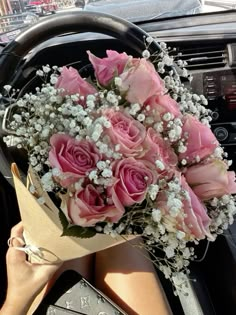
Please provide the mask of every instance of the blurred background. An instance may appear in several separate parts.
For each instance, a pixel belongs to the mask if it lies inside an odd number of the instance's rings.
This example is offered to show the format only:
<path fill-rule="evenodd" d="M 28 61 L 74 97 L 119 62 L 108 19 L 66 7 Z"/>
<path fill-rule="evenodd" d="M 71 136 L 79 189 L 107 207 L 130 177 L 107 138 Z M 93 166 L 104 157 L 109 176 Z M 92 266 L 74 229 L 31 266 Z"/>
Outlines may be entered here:
<path fill-rule="evenodd" d="M 38 19 L 46 15 L 53 14 L 61 10 L 65 10 L 67 9 L 74 8 L 77 0 L 0 0 L 0 43 L 6 43 L 10 41 L 16 37 L 23 29 L 32 24 L 38 21 Z M 80 7 L 82 8 L 84 4 L 83 0 L 80 1 L 81 4 Z"/>
<path fill-rule="evenodd" d="M 44 16 L 56 13 L 65 10 L 80 10 L 84 9 L 88 10 L 105 12 L 114 6 L 114 8 L 119 7 L 119 0 L 0 0 L 0 44 L 7 43 L 16 37 L 23 29 L 37 21 Z M 188 0 L 187 2 L 183 2 L 183 7 L 187 5 L 189 7 L 194 9 L 186 12 L 193 14 L 217 11 L 236 9 L 236 0 Z M 163 10 L 167 8 L 169 2 L 169 16 L 179 15 L 171 9 L 173 6 L 172 0 L 153 0 L 153 5 L 159 8 L 160 13 L 164 4 Z M 125 4 L 138 9 L 136 0 L 124 0 Z"/>

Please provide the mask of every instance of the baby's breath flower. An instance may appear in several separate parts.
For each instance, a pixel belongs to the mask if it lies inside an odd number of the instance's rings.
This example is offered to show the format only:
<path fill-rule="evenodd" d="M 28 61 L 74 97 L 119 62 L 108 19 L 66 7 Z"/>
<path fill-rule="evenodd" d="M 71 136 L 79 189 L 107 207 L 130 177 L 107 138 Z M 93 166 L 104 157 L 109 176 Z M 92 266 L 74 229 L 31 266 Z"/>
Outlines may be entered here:
<path fill-rule="evenodd" d="M 103 228 L 101 226 L 97 225 L 95 228 L 98 233 L 99 233 L 103 232 Z"/>
<path fill-rule="evenodd" d="M 41 70 L 37 70 L 36 73 L 36 75 L 41 77 L 44 76 L 44 72 Z"/>
<path fill-rule="evenodd" d="M 42 185 L 45 190 L 46 191 L 51 192 L 49 191 L 53 191 L 54 185 L 52 172 L 48 172 L 46 173 L 41 177 L 41 181 Z"/>
<path fill-rule="evenodd" d="M 89 99 L 87 99 L 86 103 L 88 108 L 93 109 L 95 106 L 95 102 L 93 100 Z"/>
<path fill-rule="evenodd" d="M 44 73 L 45 71 L 46 75 L 48 73 L 51 71 L 50 67 L 47 65 L 42 67 Z"/>
<path fill-rule="evenodd" d="M 96 184 L 97 178 L 98 180 L 97 170 L 94 170 L 90 172 L 88 176 L 90 180 L 94 181 Z"/>
<path fill-rule="evenodd" d="M 158 160 L 156 160 L 155 163 L 158 169 L 161 169 L 159 170 L 164 171 L 165 167 L 162 161 Z"/>
<path fill-rule="evenodd" d="M 103 126 L 106 128 L 110 128 L 112 126 L 110 121 L 106 119 L 105 119 L 103 123 Z"/>
<path fill-rule="evenodd" d="M 174 65 L 173 64 L 173 58 L 167 55 L 166 54 L 163 58 L 163 63 L 164 63 L 168 66 Z"/>
<path fill-rule="evenodd" d="M 115 106 L 116 104 L 117 106 L 119 102 L 117 97 L 113 91 L 109 91 L 107 94 L 106 98 L 108 102 L 109 102 Z"/>
<path fill-rule="evenodd" d="M 119 151 L 120 149 L 120 144 L 116 144 L 115 147 L 115 151 Z"/>
<path fill-rule="evenodd" d="M 216 158 L 220 158 L 221 159 L 224 152 L 222 148 L 219 146 L 215 149 L 215 150 L 213 154 Z"/>
<path fill-rule="evenodd" d="M 171 258 L 175 255 L 175 251 L 174 250 L 171 246 L 167 246 L 164 250 L 166 254 L 167 258 Z"/>
<path fill-rule="evenodd" d="M 118 87 L 120 87 L 122 84 L 122 79 L 119 77 L 115 77 L 114 80 L 115 85 Z"/>
<path fill-rule="evenodd" d="M 134 116 L 136 115 L 139 110 L 140 112 L 141 107 L 140 104 L 136 103 L 132 103 L 134 104 L 131 104 L 129 111 L 130 114 Z"/>
<path fill-rule="evenodd" d="M 150 125 L 154 123 L 154 121 L 153 117 L 149 116 L 148 115 L 145 119 L 145 123 L 148 125 Z"/>
<path fill-rule="evenodd" d="M 137 119 L 141 122 L 143 122 L 145 119 L 145 115 L 143 114 L 139 114 L 137 117 Z"/>
<path fill-rule="evenodd" d="M 159 222 L 161 221 L 162 215 L 161 210 L 157 209 L 153 209 L 152 212 L 152 217 L 153 221 L 158 223 Z"/>
<path fill-rule="evenodd" d="M 61 175 L 61 171 L 57 168 L 53 168 L 52 171 L 52 175 L 56 177 L 59 177 Z"/>
<path fill-rule="evenodd" d="M 54 85 L 56 84 L 58 80 L 57 76 L 53 75 L 51 75 L 50 79 L 50 83 Z"/>
<path fill-rule="evenodd" d="M 103 128 L 101 124 L 97 123 L 96 125 L 95 123 L 95 126 L 91 136 L 92 140 L 96 142 L 98 141 L 103 131 Z"/>
<path fill-rule="evenodd" d="M 146 37 L 146 42 L 150 44 L 151 43 L 154 41 L 154 38 L 150 36 Z"/>
<path fill-rule="evenodd" d="M 187 147 L 185 146 L 181 143 L 178 148 L 178 152 L 181 153 L 185 153 L 187 151 Z"/>
<path fill-rule="evenodd" d="M 184 239 L 186 234 L 185 233 L 185 232 L 179 230 L 178 232 L 177 230 L 176 237 L 180 240 Z"/>
<path fill-rule="evenodd" d="M 155 184 L 151 184 L 148 189 L 148 192 L 150 196 L 151 200 L 153 200 L 153 202 L 156 198 L 159 191 L 159 186 Z"/>
<path fill-rule="evenodd" d="M 12 86 L 10 85 L 4 85 L 4 90 L 5 88 L 6 92 L 10 92 L 10 91 L 12 88 Z"/>
<path fill-rule="evenodd" d="M 106 162 L 104 161 L 99 161 L 97 164 L 97 168 L 100 170 L 104 170 L 107 166 Z"/>
<path fill-rule="evenodd" d="M 16 102 L 17 106 L 22 107 L 24 107 L 26 103 L 23 99 L 20 99 Z"/>
<path fill-rule="evenodd" d="M 107 177 L 112 177 L 112 173 L 113 174 L 111 169 L 105 168 L 102 172 L 102 174 L 101 175 L 106 178 Z"/>
<path fill-rule="evenodd" d="M 171 277 L 172 271 L 171 273 L 171 268 L 167 266 L 163 266 L 165 265 L 161 266 L 161 270 L 164 274 L 165 278 L 168 279 Z"/>
<path fill-rule="evenodd" d="M 30 160 L 30 164 L 33 166 L 36 166 L 38 162 L 36 157 L 34 156 L 32 156 L 28 159 Z"/>
<path fill-rule="evenodd" d="M 143 58 L 148 59 L 150 58 L 150 53 L 147 49 L 142 52 L 142 56 Z"/>
<path fill-rule="evenodd" d="M 160 133 L 163 132 L 164 129 L 163 122 L 158 122 L 160 123 L 155 123 L 154 126 L 153 126 L 156 131 Z"/>
<path fill-rule="evenodd" d="M 13 117 L 17 123 L 21 123 L 22 121 L 22 116 L 18 114 L 14 114 Z"/>
<path fill-rule="evenodd" d="M 38 123 L 36 124 L 35 125 L 35 130 L 40 132 L 42 130 L 42 126 Z"/>

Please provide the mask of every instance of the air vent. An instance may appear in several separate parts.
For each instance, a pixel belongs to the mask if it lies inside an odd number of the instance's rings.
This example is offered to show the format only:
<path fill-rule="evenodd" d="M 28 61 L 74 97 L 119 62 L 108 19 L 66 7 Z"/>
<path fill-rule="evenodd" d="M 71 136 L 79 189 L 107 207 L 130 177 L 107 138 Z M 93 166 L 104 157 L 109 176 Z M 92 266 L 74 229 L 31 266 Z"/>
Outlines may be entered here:
<path fill-rule="evenodd" d="M 174 56 L 176 63 L 179 59 L 187 62 L 186 68 L 189 70 L 207 69 L 214 68 L 220 68 L 224 67 L 227 63 L 227 51 L 225 45 L 203 46 L 202 47 L 200 43 L 199 46 L 193 47 L 191 44 L 191 47 L 176 48 L 171 54 Z"/>

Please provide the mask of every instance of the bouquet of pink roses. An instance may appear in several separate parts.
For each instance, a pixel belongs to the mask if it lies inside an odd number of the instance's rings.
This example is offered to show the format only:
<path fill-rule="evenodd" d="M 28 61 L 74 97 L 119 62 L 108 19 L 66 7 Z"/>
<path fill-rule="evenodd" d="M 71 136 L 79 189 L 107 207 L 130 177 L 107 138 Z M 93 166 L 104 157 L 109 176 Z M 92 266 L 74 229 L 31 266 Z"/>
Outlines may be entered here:
<path fill-rule="evenodd" d="M 226 155 L 209 127 L 210 115 L 204 96 L 191 93 L 181 82 L 179 74 L 171 68 L 173 61 L 162 43 L 162 52 L 157 56 L 155 64 L 150 62 L 148 50 L 144 51 L 142 58 L 135 58 L 124 53 L 109 50 L 106 57 L 99 58 L 88 52 L 89 59 L 94 69 L 96 80 L 83 79 L 75 68 L 45 66 L 36 72 L 44 81 L 42 87 L 36 89 L 35 93 L 26 94 L 12 105 L 15 109 L 11 121 L 6 117 L 5 122 L 12 135 L 5 138 L 7 145 L 11 143 L 27 150 L 29 159 L 31 179 L 27 189 L 35 196 L 40 209 L 53 208 L 49 206 L 49 195 L 54 197 L 54 214 L 60 219 L 59 224 L 60 235 L 57 244 L 67 237 L 92 244 L 98 235 L 115 240 L 120 236 L 124 240 L 130 236 L 141 235 L 145 241 L 144 246 L 150 252 L 154 262 L 165 274 L 168 279 L 177 272 L 187 269 L 190 260 L 194 258 L 194 249 L 192 245 L 203 239 L 213 240 L 231 224 L 236 211 L 234 193 L 236 193 L 235 173 L 227 170 L 231 162 L 225 159 Z M 110 245 L 104 239 L 96 242 L 95 248 L 88 250 L 95 251 Z M 44 233 L 43 222 L 39 223 L 38 234 Z M 156 254 L 156 248 L 163 252 L 159 260 Z M 179 69 L 180 75 L 187 76 L 185 69 Z M 31 212 L 32 221 L 36 219 L 32 207 Z M 51 243 L 47 235 L 46 242 Z M 49 228 L 54 224 L 50 221 Z M 43 245 L 36 243 L 39 248 Z"/>

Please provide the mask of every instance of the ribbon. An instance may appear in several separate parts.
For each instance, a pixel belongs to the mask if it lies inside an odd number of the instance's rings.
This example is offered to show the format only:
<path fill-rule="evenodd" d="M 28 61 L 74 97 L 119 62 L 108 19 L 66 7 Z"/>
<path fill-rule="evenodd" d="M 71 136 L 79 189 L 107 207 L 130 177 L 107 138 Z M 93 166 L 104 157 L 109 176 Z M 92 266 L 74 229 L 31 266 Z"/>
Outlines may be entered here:
<path fill-rule="evenodd" d="M 44 259 L 44 256 L 42 252 L 37 246 L 31 245 L 26 245 L 25 241 L 22 238 L 18 237 L 14 237 L 16 236 L 9 238 L 7 242 L 9 247 L 11 247 L 17 250 L 25 252 L 26 255 L 28 255 L 30 262 L 33 256 L 35 258 L 38 260 L 40 260 Z M 14 240 L 17 240 L 21 245 L 22 246 L 17 246 L 13 244 Z"/>

